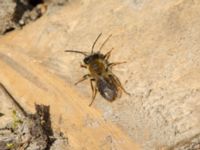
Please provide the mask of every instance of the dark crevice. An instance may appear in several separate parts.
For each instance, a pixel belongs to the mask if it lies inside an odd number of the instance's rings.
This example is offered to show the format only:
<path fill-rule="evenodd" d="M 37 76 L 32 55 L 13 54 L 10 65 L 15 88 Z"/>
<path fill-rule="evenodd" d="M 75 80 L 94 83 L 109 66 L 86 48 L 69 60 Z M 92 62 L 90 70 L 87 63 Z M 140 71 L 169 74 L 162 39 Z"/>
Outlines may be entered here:
<path fill-rule="evenodd" d="M 12 31 L 16 28 L 13 27 L 11 27 L 7 28 L 4 32 L 4 34 Z"/>
<path fill-rule="evenodd" d="M 62 6 L 64 5 L 69 1 L 67 0 L 27 0 L 11 0 L 13 1 L 8 3 L 10 3 L 9 7 L 13 8 L 9 11 L 5 13 L 5 16 L 3 16 L 3 20 L 5 18 L 6 25 L 0 26 L 0 34 L 5 34 L 16 29 L 20 29 L 26 25 L 30 23 L 35 21 L 46 13 L 48 9 L 51 10 L 52 8 Z M 6 11 L 7 6 L 2 8 Z"/>
<path fill-rule="evenodd" d="M 42 0 L 29 0 L 29 4 L 35 7 L 36 6 L 39 4 L 41 4 L 45 2 Z"/>
<path fill-rule="evenodd" d="M 35 104 L 35 107 L 37 115 L 41 118 L 41 121 L 39 122 L 43 122 L 45 123 L 41 124 L 42 127 L 45 135 L 47 135 L 47 146 L 45 150 L 49 150 L 51 146 L 56 139 L 55 138 L 51 138 L 49 137 L 53 137 L 53 132 L 51 124 L 50 111 L 50 107 L 48 106 Z"/>
<path fill-rule="evenodd" d="M 16 5 L 11 21 L 15 24 L 9 28 L 8 29 L 4 31 L 4 35 L 5 34 L 11 31 L 12 31 L 17 27 L 21 27 L 25 25 L 29 22 L 35 20 L 43 15 L 41 13 L 37 8 L 37 7 L 39 4 L 43 4 L 45 2 L 42 0 L 15 0 L 13 1 L 17 4 Z M 32 11 L 37 11 L 35 19 L 31 18 L 31 14 L 29 13 Z"/>
<path fill-rule="evenodd" d="M 28 4 L 29 3 L 24 3 L 20 0 L 16 0 L 16 6 L 15 11 L 13 17 L 13 22 L 18 23 L 19 21 L 22 17 L 24 13 L 28 10 L 32 10 L 33 8 L 34 7 Z"/>

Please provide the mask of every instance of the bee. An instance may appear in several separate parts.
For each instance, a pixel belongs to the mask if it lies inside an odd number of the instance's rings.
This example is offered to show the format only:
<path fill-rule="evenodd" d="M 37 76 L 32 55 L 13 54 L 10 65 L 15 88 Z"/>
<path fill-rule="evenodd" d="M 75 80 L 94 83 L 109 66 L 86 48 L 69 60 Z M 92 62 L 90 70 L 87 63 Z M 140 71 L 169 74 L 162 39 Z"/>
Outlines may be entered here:
<path fill-rule="evenodd" d="M 106 43 L 112 35 L 109 35 L 105 41 L 103 42 L 101 46 L 97 52 L 94 52 L 94 49 L 95 45 L 100 37 L 101 37 L 102 33 L 100 33 L 95 40 L 92 46 L 91 51 L 90 53 L 82 51 L 74 50 L 65 50 L 65 52 L 78 53 L 84 55 L 83 64 L 79 65 L 83 68 L 89 69 L 89 73 L 84 75 L 81 79 L 76 82 L 75 85 L 87 79 L 90 79 L 90 83 L 92 91 L 92 100 L 89 105 L 90 107 L 94 101 L 95 98 L 98 90 L 101 96 L 110 102 L 112 102 L 117 98 L 121 97 L 122 91 L 127 94 L 130 95 L 123 87 L 120 81 L 117 76 L 112 73 L 112 67 L 119 64 L 126 63 L 124 62 L 120 62 L 110 63 L 108 60 L 110 57 L 113 48 L 105 54 L 101 54 L 101 50 Z"/>

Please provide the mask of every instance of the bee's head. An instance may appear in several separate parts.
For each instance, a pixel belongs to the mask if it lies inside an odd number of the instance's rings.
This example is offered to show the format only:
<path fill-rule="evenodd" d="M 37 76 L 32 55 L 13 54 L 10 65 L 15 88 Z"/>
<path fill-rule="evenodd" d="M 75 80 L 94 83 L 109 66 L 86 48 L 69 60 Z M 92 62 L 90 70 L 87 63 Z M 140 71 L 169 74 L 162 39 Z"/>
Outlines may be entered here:
<path fill-rule="evenodd" d="M 98 59 L 104 58 L 103 57 L 103 55 L 99 53 L 95 53 L 93 54 L 92 54 L 88 56 L 85 57 L 83 61 L 84 61 L 84 63 L 88 65 L 89 64 L 90 64 Z"/>

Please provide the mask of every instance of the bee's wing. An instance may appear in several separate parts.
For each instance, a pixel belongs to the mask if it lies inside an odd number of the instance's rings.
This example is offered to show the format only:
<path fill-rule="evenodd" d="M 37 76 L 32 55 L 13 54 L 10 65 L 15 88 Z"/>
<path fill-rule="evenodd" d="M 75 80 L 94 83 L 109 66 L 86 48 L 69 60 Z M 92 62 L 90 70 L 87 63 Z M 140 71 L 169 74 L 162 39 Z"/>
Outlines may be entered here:
<path fill-rule="evenodd" d="M 112 84 L 116 87 L 117 91 L 117 97 L 120 98 L 122 94 L 122 90 L 121 87 L 122 87 L 120 82 L 118 78 L 113 74 L 112 74 L 110 75 L 109 76 L 109 82 L 111 82 L 111 84 Z"/>
<path fill-rule="evenodd" d="M 103 97 L 107 100 L 111 102 L 115 100 L 119 93 L 118 92 L 118 88 L 114 78 L 111 76 L 102 76 L 97 80 L 97 84 L 98 90 Z"/>
<path fill-rule="evenodd" d="M 114 84 L 115 83 L 119 90 L 118 91 L 122 91 L 128 95 L 129 95 L 131 94 L 127 92 L 123 87 L 120 81 L 116 75 L 113 74 L 111 75 L 113 79 Z M 123 92 L 121 92 L 121 93 L 122 93 Z M 121 96 L 121 95 L 120 94 L 120 96 Z"/>

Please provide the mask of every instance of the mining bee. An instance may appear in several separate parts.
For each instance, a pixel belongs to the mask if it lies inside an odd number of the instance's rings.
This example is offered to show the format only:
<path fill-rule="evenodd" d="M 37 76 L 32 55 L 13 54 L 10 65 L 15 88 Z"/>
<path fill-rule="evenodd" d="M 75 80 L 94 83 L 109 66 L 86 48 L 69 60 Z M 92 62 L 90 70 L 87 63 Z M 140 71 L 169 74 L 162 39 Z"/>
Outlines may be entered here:
<path fill-rule="evenodd" d="M 92 100 L 89 106 L 91 106 L 96 96 L 97 90 L 101 95 L 101 96 L 110 102 L 114 101 L 117 98 L 121 97 L 122 91 L 127 94 L 130 95 L 122 86 L 120 81 L 117 76 L 114 75 L 111 70 L 113 66 L 126 62 L 120 62 L 110 63 L 108 60 L 110 56 L 113 49 L 113 48 L 105 54 L 103 54 L 100 52 L 103 47 L 112 35 L 109 35 L 105 41 L 102 44 L 99 50 L 100 51 L 94 52 L 94 49 L 95 45 L 102 34 L 103 33 L 100 33 L 94 42 L 90 53 L 81 51 L 73 50 L 65 50 L 65 52 L 79 53 L 80 54 L 84 55 L 85 57 L 83 60 L 84 64 L 81 64 L 81 67 L 89 70 L 89 74 L 84 75 L 80 80 L 75 83 L 75 85 L 87 79 L 90 79 L 90 81 L 92 92 Z"/>

